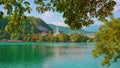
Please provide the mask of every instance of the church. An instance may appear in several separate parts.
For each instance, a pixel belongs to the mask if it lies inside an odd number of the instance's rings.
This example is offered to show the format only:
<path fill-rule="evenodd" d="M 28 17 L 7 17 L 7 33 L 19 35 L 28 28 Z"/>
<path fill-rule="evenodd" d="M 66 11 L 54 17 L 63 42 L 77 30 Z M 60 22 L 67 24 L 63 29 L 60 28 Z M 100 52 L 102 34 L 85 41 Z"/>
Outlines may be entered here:
<path fill-rule="evenodd" d="M 55 36 L 59 34 L 60 34 L 58 27 L 57 25 L 56 27 L 56 31 L 55 29 L 54 36 Z"/>

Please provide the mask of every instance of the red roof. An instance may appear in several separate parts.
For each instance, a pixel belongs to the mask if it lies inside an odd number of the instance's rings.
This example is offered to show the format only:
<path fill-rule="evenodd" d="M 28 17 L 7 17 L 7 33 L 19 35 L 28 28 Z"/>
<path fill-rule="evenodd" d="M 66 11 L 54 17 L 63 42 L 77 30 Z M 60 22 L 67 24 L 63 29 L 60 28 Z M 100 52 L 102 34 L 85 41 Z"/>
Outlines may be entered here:
<path fill-rule="evenodd" d="M 43 32 L 40 34 L 47 34 L 47 32 Z"/>

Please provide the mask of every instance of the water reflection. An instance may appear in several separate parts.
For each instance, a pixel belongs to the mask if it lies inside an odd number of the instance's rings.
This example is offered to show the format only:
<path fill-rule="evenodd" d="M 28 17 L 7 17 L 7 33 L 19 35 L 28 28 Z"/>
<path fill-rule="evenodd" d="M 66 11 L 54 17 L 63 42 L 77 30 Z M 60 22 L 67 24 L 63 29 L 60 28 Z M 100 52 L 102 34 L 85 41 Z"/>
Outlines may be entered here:
<path fill-rule="evenodd" d="M 24 64 L 28 63 L 29 64 L 33 64 L 39 62 L 39 64 L 43 63 L 47 58 L 53 55 L 52 49 L 48 47 L 44 46 L 29 45 L 4 45 L 0 46 L 0 64 L 4 65 L 9 64 L 7 65 L 12 64 Z"/>
<path fill-rule="evenodd" d="M 101 68 L 100 63 L 101 59 L 95 60 L 97 59 L 92 58 L 91 51 L 94 47 L 94 45 L 77 43 L 76 44 L 74 43 L 75 45 L 67 43 L 63 44 L 65 43 L 57 44 L 57 43 L 52 45 L 52 43 L 43 43 L 42 45 L 34 44 L 24 45 L 26 44 L 22 45 L 24 44 L 20 45 L 16 44 L 3 45 L 0 45 L 0 68 Z M 110 67 L 110 68 L 114 68 L 115 66 L 114 67 Z"/>

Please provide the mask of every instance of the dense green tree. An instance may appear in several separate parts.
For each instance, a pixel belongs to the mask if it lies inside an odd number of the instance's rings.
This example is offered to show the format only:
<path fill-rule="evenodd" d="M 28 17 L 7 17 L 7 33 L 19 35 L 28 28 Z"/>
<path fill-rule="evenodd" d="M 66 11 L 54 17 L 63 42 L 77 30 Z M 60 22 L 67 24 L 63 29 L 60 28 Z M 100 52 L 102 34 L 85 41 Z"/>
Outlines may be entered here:
<path fill-rule="evenodd" d="M 35 28 L 36 27 L 32 26 L 30 32 L 32 34 L 34 34 Z"/>
<path fill-rule="evenodd" d="M 32 42 L 33 41 L 32 36 L 32 34 L 28 33 L 27 36 L 26 42 Z"/>
<path fill-rule="evenodd" d="M 106 65 L 104 64 L 110 65 L 112 63 L 117 61 L 120 57 L 120 18 L 117 19 L 113 18 L 109 21 L 105 20 L 104 21 L 104 25 L 101 26 L 98 33 L 97 34 L 96 39 L 97 43 L 99 40 L 99 42 L 96 47 L 93 51 L 93 56 L 95 57 L 99 57 L 97 56 L 101 55 L 105 57 L 103 61 L 102 60 L 102 65 Z"/>
<path fill-rule="evenodd" d="M 45 37 L 41 35 L 40 34 L 38 41 L 36 42 L 44 42 L 45 41 Z"/>
<path fill-rule="evenodd" d="M 6 15 L 6 18 L 5 16 L 3 20 L 0 20 L 0 29 L 3 30 L 4 30 L 5 27 L 8 23 L 9 19 Z"/>
<path fill-rule="evenodd" d="M 5 32 L 4 30 L 0 30 L 0 40 L 6 39 L 10 39 L 10 37 L 9 33 Z"/>
<path fill-rule="evenodd" d="M 11 33 L 10 35 L 10 39 L 13 40 L 18 40 L 18 38 L 17 33 Z"/>
<path fill-rule="evenodd" d="M 65 33 L 62 33 L 57 35 L 59 41 L 62 42 L 67 42 L 69 40 L 69 36 Z"/>
<path fill-rule="evenodd" d="M 81 43 L 82 42 L 86 42 L 90 39 L 85 35 L 82 35 Z"/>
<path fill-rule="evenodd" d="M 1 31 L 0 29 L 0 40 L 4 38 L 3 33 L 2 29 Z"/>
<path fill-rule="evenodd" d="M 70 41 L 75 42 L 80 42 L 82 38 L 82 35 L 77 33 L 75 34 L 71 34 L 70 37 Z"/>
<path fill-rule="evenodd" d="M 47 40 L 49 43 L 53 37 L 53 33 L 50 31 L 49 33 L 48 31 Z"/>
<path fill-rule="evenodd" d="M 58 42 L 59 41 L 57 36 L 53 36 L 51 40 L 53 42 Z"/>

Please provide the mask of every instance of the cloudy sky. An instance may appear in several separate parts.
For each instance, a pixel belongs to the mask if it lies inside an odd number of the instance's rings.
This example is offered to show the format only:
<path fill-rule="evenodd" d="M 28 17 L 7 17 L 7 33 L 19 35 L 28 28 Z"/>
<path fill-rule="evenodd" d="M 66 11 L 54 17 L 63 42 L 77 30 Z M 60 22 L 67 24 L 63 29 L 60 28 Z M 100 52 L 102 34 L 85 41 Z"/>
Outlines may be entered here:
<path fill-rule="evenodd" d="M 36 6 L 37 5 L 33 4 L 34 2 L 33 1 L 35 0 L 31 0 L 30 2 L 31 4 L 31 8 L 33 8 L 32 12 L 30 14 L 26 13 L 26 15 L 30 16 L 30 15 L 35 17 L 43 19 L 46 23 L 51 24 L 53 24 L 62 26 L 66 26 L 68 25 L 64 24 L 64 19 L 62 18 L 62 14 L 61 13 L 48 11 L 43 14 L 39 13 L 35 10 Z M 114 6 L 114 10 L 113 13 L 115 17 L 120 17 L 120 0 L 115 0 L 117 3 L 115 7 Z M 100 25 L 103 23 L 99 22 L 101 21 L 95 20 L 95 24 L 93 25 Z M 1 8 L 1 7 L 0 6 L 0 8 Z M 3 10 L 3 9 L 2 8 L 2 10 Z"/>
<path fill-rule="evenodd" d="M 50 11 L 48 11 L 43 14 L 38 14 L 37 18 L 38 17 L 39 17 L 43 19 L 46 23 L 50 24 L 50 23 L 62 26 L 66 26 L 68 25 L 64 24 L 64 19 L 62 18 L 62 14 L 57 12 L 54 12 L 54 13 Z M 120 0 L 115 0 L 117 4 L 116 5 L 114 8 L 114 9 L 113 13 L 115 17 L 120 17 Z M 99 22 L 101 21 L 95 20 L 95 24 L 93 25 L 101 25 L 103 23 Z M 33 11 L 33 13 L 34 13 L 34 12 Z"/>
<path fill-rule="evenodd" d="M 33 8 L 32 12 L 30 14 L 26 13 L 26 15 L 30 16 L 34 16 L 40 18 L 45 21 L 45 22 L 49 24 L 53 24 L 62 26 L 66 26 L 68 25 L 64 24 L 64 20 L 62 16 L 62 13 L 55 12 L 49 11 L 48 11 L 44 13 L 43 14 L 39 13 L 35 10 L 36 6 L 34 3 L 33 5 L 34 1 L 35 0 L 32 0 L 30 1 L 31 5 L 32 9 Z"/>

